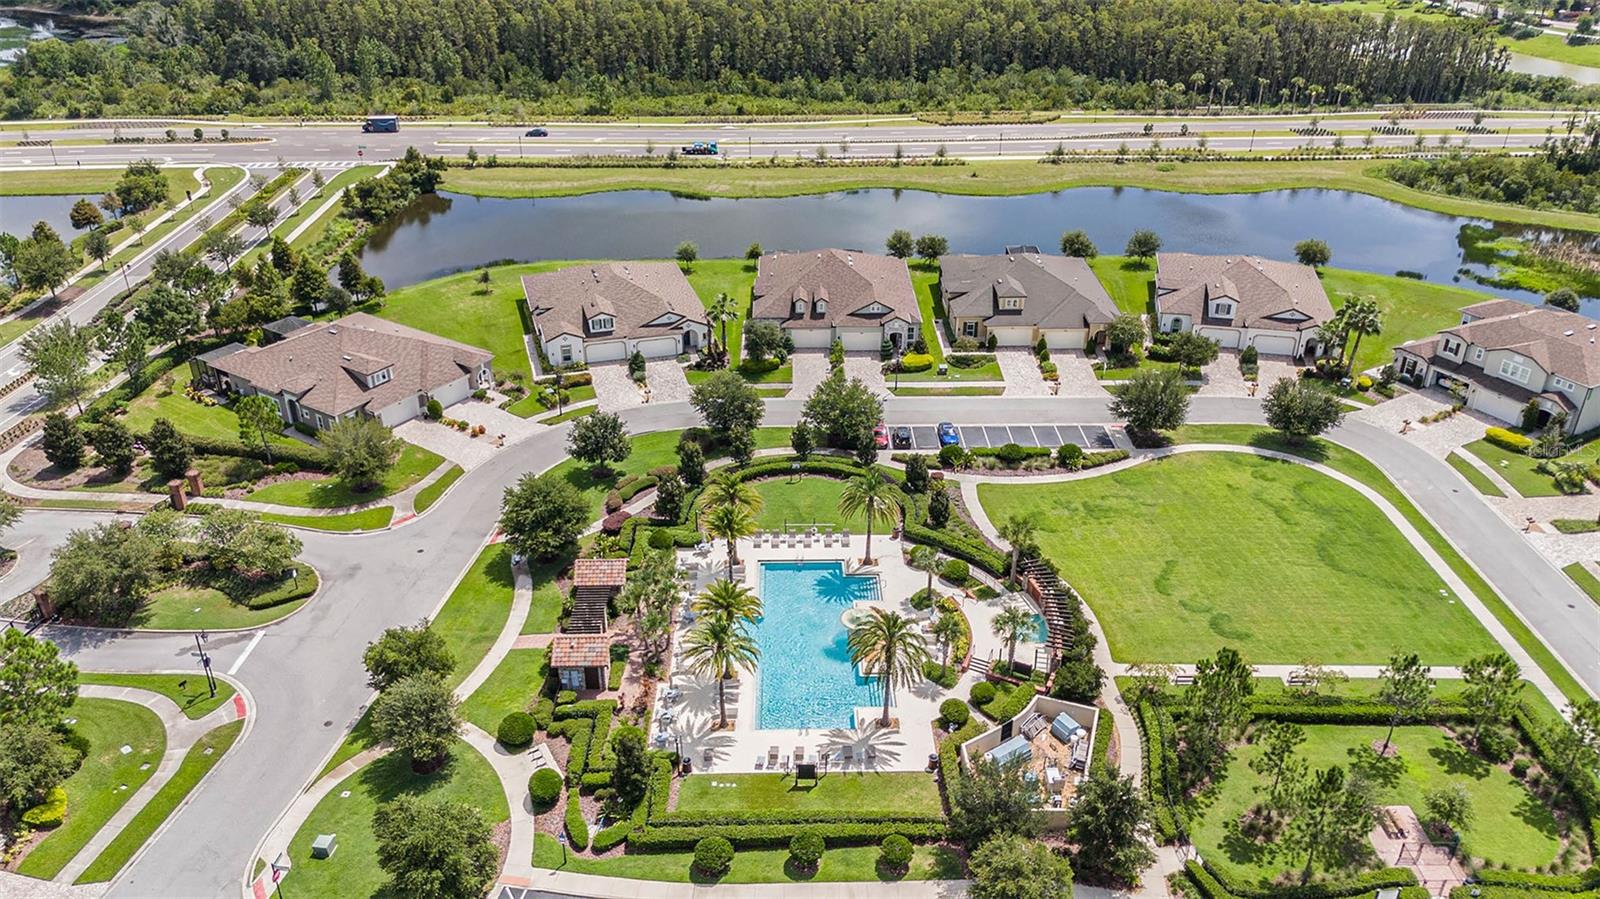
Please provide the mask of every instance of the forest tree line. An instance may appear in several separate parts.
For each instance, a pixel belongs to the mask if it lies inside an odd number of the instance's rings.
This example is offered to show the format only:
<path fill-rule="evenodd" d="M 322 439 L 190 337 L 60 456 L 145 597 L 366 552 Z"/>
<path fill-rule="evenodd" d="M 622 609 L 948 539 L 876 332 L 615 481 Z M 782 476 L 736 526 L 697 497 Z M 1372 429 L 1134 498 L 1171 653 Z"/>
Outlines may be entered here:
<path fill-rule="evenodd" d="M 478 109 L 484 111 L 550 110 L 600 115 L 652 111 L 758 114 L 844 108 L 1147 106 L 1155 93 L 1188 93 L 1186 105 L 1455 100 L 1480 94 L 1496 84 L 1506 57 L 1478 22 L 1368 16 L 1314 5 L 1242 0 L 481 0 L 182 0 L 141 3 L 126 12 L 126 45 L 35 43 L 0 80 L 5 116 L 263 112 L 297 114 Z"/>

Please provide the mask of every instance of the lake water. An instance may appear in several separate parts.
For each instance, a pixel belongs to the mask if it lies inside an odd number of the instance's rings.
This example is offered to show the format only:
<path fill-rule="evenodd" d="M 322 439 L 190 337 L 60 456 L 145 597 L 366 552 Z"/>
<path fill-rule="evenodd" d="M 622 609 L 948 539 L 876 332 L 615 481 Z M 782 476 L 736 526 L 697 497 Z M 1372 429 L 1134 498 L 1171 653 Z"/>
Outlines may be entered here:
<path fill-rule="evenodd" d="M 50 224 L 64 240 L 70 240 L 75 233 L 70 224 L 70 208 L 83 196 L 79 195 L 48 195 L 44 196 L 0 196 L 0 232 L 9 233 L 21 238 L 28 236 L 35 223 L 42 220 Z"/>
<path fill-rule="evenodd" d="M 1600 68 L 1567 63 L 1513 52 L 1508 63 L 1509 70 L 1530 75 L 1569 78 L 1580 84 L 1600 84 Z"/>
<path fill-rule="evenodd" d="M 1164 250 L 1204 253 L 1244 253 L 1291 260 L 1296 241 L 1316 237 L 1330 244 L 1333 265 L 1385 274 L 1403 270 L 1423 273 L 1429 282 L 1466 286 L 1497 295 L 1537 300 L 1534 294 L 1483 287 L 1457 274 L 1461 267 L 1487 274 L 1485 266 L 1463 260 L 1462 229 L 1466 225 L 1495 226 L 1490 222 L 1430 212 L 1361 194 L 1334 190 L 1292 190 L 1245 194 L 1204 195 L 1121 188 L 1077 188 L 1055 192 L 1007 197 L 971 197 L 913 191 L 869 190 L 773 199 L 692 199 L 658 191 L 626 191 L 547 199 L 484 198 L 448 193 L 425 197 L 374 233 L 362 253 L 363 265 L 392 289 L 502 259 L 669 258 L 682 240 L 696 242 L 701 258 L 741 257 L 750 243 L 758 242 L 767 250 L 798 250 L 834 246 L 881 252 L 886 236 L 896 228 L 947 236 L 953 253 L 994 253 L 1008 244 L 1033 244 L 1054 253 L 1063 230 L 1084 229 L 1104 253 L 1119 253 L 1133 230 L 1150 227 L 1161 236 Z M 1513 225 L 1499 228 L 1517 236 L 1536 232 Z"/>
<path fill-rule="evenodd" d="M 119 41 L 114 25 L 69 15 L 31 10 L 7 9 L 0 16 L 0 66 L 8 65 L 16 59 L 28 43 L 52 39 L 71 41 L 83 39 L 106 41 Z"/>

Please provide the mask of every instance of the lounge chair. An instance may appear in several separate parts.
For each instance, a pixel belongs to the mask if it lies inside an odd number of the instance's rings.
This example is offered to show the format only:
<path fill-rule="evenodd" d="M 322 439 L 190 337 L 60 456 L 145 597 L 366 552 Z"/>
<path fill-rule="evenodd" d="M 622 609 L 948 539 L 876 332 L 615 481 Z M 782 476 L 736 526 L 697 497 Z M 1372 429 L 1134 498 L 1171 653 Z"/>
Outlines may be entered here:
<path fill-rule="evenodd" d="M 762 756 L 758 755 L 755 762 L 755 770 L 760 771 L 764 769 L 764 759 Z"/>
<path fill-rule="evenodd" d="M 867 761 L 869 765 L 875 765 L 877 758 L 877 753 L 875 747 L 869 745 L 866 751 Z"/>
<path fill-rule="evenodd" d="M 848 770 L 849 766 L 854 760 L 854 748 L 850 745 L 845 745 L 842 750 L 842 755 L 841 770 Z"/>
<path fill-rule="evenodd" d="M 777 767 L 779 755 L 779 748 L 775 745 L 770 746 L 766 757 L 767 767 L 772 770 Z"/>
<path fill-rule="evenodd" d="M 794 752 L 793 759 L 795 766 L 803 763 L 805 756 L 805 748 L 802 746 L 796 746 Z"/>

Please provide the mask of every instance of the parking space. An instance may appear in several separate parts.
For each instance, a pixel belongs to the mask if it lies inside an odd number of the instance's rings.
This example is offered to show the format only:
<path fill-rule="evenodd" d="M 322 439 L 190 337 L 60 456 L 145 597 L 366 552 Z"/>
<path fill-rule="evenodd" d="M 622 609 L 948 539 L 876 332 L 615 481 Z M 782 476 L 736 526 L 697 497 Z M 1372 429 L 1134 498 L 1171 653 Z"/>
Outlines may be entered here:
<path fill-rule="evenodd" d="M 1010 425 L 998 424 L 994 425 L 969 425 L 956 427 L 962 445 L 969 448 L 996 448 L 1011 442 L 1026 447 L 1057 448 L 1069 442 L 1091 451 L 1115 448 L 1116 443 L 1108 426 L 1094 424 L 1078 425 Z M 923 451 L 937 451 L 941 446 L 936 425 L 911 424 L 912 449 Z"/>

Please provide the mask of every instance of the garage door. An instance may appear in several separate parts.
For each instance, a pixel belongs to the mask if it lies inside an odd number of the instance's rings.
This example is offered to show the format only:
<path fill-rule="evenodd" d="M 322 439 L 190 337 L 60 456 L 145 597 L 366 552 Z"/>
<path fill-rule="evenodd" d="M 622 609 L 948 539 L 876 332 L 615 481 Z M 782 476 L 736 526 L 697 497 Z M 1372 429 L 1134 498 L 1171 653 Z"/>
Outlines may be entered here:
<path fill-rule="evenodd" d="M 1522 405 L 1515 400 L 1496 393 L 1474 387 L 1468 396 L 1468 407 L 1507 422 L 1515 422 L 1520 420 Z"/>
<path fill-rule="evenodd" d="M 877 329 L 852 329 L 848 330 L 840 329 L 839 336 L 846 351 L 877 351 L 881 349 L 882 339 L 881 331 Z"/>
<path fill-rule="evenodd" d="M 585 360 L 590 363 L 619 360 L 626 358 L 626 345 L 624 341 L 606 341 L 608 342 L 590 343 L 585 345 Z"/>
<path fill-rule="evenodd" d="M 1234 329 L 1201 328 L 1198 333 L 1202 336 L 1217 342 L 1220 347 L 1227 348 L 1235 348 L 1239 346 L 1239 332 Z"/>
<path fill-rule="evenodd" d="M 636 341 L 636 349 L 647 359 L 675 357 L 678 351 L 676 338 L 670 337 L 658 337 Z"/>
<path fill-rule="evenodd" d="M 1045 332 L 1046 345 L 1052 349 L 1081 349 L 1085 344 L 1087 331 L 1082 329 L 1053 329 Z"/>
<path fill-rule="evenodd" d="M 995 337 L 998 346 L 1031 346 L 1034 341 L 1032 328 L 1014 327 L 1010 328 L 991 328 L 989 333 Z"/>
<path fill-rule="evenodd" d="M 1253 342 L 1259 353 L 1282 355 L 1294 355 L 1296 339 L 1291 335 L 1258 335 L 1253 338 Z"/>
<path fill-rule="evenodd" d="M 828 348 L 831 344 L 831 328 L 796 328 L 789 331 L 794 343 L 797 348 Z"/>

